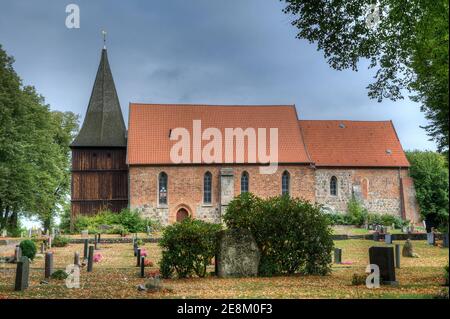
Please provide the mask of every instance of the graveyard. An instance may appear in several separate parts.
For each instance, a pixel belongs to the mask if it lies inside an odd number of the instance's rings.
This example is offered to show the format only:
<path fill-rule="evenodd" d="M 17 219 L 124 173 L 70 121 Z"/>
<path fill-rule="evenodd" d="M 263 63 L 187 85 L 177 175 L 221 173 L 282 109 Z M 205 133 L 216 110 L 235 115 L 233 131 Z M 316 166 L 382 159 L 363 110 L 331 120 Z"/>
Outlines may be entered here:
<path fill-rule="evenodd" d="M 215 268 L 214 264 L 208 265 L 207 274 L 204 278 L 195 277 L 180 279 L 161 279 L 161 289 L 146 291 L 138 288 L 151 278 L 157 276 L 161 257 L 161 249 L 157 242 L 141 242 L 139 249 L 145 257 L 141 260 L 148 260 L 145 267 L 137 267 L 138 261 L 131 240 L 118 239 L 114 242 L 112 236 L 102 238 L 97 245 L 94 236 L 89 235 L 88 263 L 84 259 L 84 242 L 80 235 L 74 235 L 71 242 L 65 247 L 52 247 L 42 251 L 38 249 L 36 257 L 29 264 L 29 272 L 27 288 L 15 292 L 16 273 L 20 265 L 13 263 L 0 263 L 0 299 L 31 298 L 86 298 L 90 299 L 105 298 L 333 298 L 432 298 L 442 291 L 444 280 L 444 267 L 448 262 L 448 248 L 443 248 L 441 240 L 436 241 L 435 245 L 431 245 L 425 240 L 411 240 L 417 258 L 400 257 L 400 268 L 395 269 L 397 285 L 382 285 L 378 288 L 368 289 L 365 284 L 356 285 L 352 284 L 354 274 L 364 274 L 369 261 L 369 247 L 395 247 L 396 243 L 403 247 L 405 240 L 394 240 L 391 245 L 382 240 L 378 241 L 359 239 L 334 240 L 334 247 L 341 249 L 341 263 L 333 262 L 331 274 L 324 276 L 300 275 L 265 277 L 230 278 L 219 278 L 214 275 Z M 79 288 L 68 288 L 65 281 L 46 277 L 59 270 L 65 270 L 67 265 L 74 263 L 75 252 L 78 254 L 80 265 L 80 281 Z M 6 257 L 14 254 L 15 245 L 0 246 L 0 257 Z M 51 258 L 51 270 L 46 259 Z M 147 234 L 139 234 L 140 238 L 145 238 Z M 93 255 L 98 257 L 92 262 Z"/>

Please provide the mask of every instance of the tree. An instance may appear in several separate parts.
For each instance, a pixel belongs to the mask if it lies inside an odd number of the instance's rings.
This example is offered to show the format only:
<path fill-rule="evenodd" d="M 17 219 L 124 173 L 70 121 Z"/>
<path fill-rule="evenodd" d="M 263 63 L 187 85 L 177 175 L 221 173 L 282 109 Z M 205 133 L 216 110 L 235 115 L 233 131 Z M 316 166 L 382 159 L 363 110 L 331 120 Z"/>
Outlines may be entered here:
<path fill-rule="evenodd" d="M 446 158 L 442 155 L 438 153 L 429 151 L 410 151 L 405 153 L 411 165 L 410 170 L 410 174 L 413 179 L 416 192 L 416 196 L 418 201 L 422 217 L 425 219 L 433 219 L 439 224 L 441 228 L 448 228 L 449 202 L 449 183 L 448 164 Z"/>
<path fill-rule="evenodd" d="M 68 189 L 70 164 L 68 144 L 77 128 L 77 116 L 71 113 L 51 112 L 48 105 L 44 104 L 44 99 L 30 86 L 24 86 L 12 66 L 14 60 L 0 47 L 0 229 L 8 228 L 13 231 L 17 229 L 19 216 L 36 216 L 42 220 L 45 227 L 48 226 L 49 217 L 66 194 Z"/>
<path fill-rule="evenodd" d="M 360 60 L 366 60 L 370 62 L 369 68 L 377 68 L 373 82 L 368 86 L 369 96 L 381 102 L 385 97 L 394 100 L 402 99 L 405 90 L 413 94 L 412 99 L 422 104 L 421 109 L 431 124 L 424 127 L 431 138 L 437 142 L 439 151 L 448 152 L 448 17 L 449 13 L 448 0 L 315 0 L 285 0 L 287 5 L 283 12 L 296 16 L 292 24 L 299 29 L 298 38 L 306 39 L 312 43 L 317 43 L 318 50 L 322 50 L 330 66 L 337 70 L 350 69 L 357 71 Z"/>

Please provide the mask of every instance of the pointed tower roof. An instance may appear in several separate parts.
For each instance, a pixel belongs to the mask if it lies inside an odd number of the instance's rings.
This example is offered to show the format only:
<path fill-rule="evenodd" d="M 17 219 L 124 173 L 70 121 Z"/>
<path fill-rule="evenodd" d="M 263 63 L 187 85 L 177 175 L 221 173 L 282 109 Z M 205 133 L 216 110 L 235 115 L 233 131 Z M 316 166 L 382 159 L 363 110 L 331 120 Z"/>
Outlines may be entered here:
<path fill-rule="evenodd" d="M 92 92 L 87 110 L 82 127 L 78 135 L 71 144 L 72 147 L 126 147 L 126 129 L 121 109 L 114 82 L 108 61 L 107 52 L 106 48 L 103 48 L 100 62 Z"/>

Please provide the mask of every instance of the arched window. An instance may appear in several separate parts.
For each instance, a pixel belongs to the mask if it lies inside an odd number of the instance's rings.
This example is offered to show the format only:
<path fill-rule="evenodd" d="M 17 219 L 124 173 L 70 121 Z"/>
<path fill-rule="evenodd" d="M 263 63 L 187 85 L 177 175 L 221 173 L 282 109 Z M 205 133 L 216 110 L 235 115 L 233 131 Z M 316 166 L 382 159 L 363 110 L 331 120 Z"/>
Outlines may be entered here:
<path fill-rule="evenodd" d="M 337 178 L 334 176 L 332 176 L 330 182 L 330 194 L 334 196 L 338 195 L 337 194 Z"/>
<path fill-rule="evenodd" d="M 204 198 L 203 196 L 204 203 L 209 204 L 212 202 L 212 175 L 210 172 L 206 172 L 204 175 Z"/>
<path fill-rule="evenodd" d="M 289 195 L 290 189 L 290 175 L 288 171 L 284 171 L 282 175 L 282 195 Z"/>
<path fill-rule="evenodd" d="M 166 205 L 167 205 L 167 196 L 168 190 L 167 192 L 168 177 L 166 173 L 165 172 L 161 172 L 159 175 L 158 182 L 159 187 L 158 196 L 159 204 Z"/>
<path fill-rule="evenodd" d="M 249 176 L 247 172 L 245 171 L 244 171 L 241 176 L 241 193 L 245 193 L 249 191 Z"/>

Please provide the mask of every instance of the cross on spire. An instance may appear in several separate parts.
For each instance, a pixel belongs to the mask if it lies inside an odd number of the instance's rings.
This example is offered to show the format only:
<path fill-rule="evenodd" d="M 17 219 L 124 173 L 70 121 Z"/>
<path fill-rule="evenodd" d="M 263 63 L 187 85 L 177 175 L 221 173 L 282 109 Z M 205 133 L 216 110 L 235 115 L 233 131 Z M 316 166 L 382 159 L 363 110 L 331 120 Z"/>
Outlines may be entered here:
<path fill-rule="evenodd" d="M 106 38 L 107 32 L 104 30 L 102 30 L 103 40 L 104 44 L 103 48 L 106 49 Z"/>

